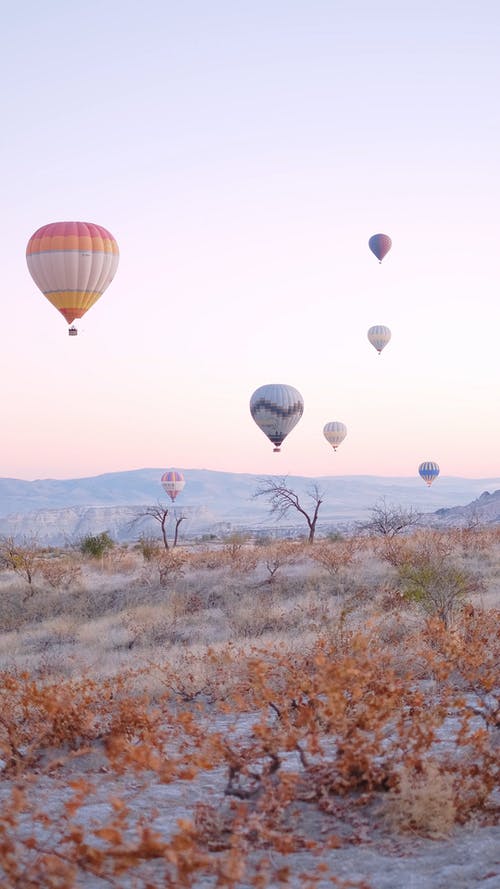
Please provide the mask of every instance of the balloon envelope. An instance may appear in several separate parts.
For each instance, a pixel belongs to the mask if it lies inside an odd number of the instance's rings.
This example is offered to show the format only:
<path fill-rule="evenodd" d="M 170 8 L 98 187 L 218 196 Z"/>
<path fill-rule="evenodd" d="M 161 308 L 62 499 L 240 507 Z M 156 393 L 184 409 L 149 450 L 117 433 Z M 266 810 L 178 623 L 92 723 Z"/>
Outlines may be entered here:
<path fill-rule="evenodd" d="M 387 234 L 378 233 L 370 237 L 368 244 L 370 249 L 381 263 L 383 259 L 387 254 L 391 248 L 392 244 L 392 240 Z"/>
<path fill-rule="evenodd" d="M 33 234 L 27 245 L 26 256 L 29 271 L 36 284 L 49 301 L 64 317 L 69 324 L 81 317 L 99 298 L 113 279 L 118 265 L 119 253 L 117 242 L 108 230 L 96 224 L 81 222 L 58 222 L 43 226 Z"/>
<path fill-rule="evenodd" d="M 438 464 L 434 462 L 430 461 L 426 461 L 421 463 L 418 470 L 420 477 L 425 481 L 428 486 L 430 486 L 439 474 L 440 470 Z"/>
<path fill-rule="evenodd" d="M 379 354 L 391 339 L 391 332 L 389 328 L 383 325 L 375 325 L 370 328 L 367 334 L 369 342 L 372 344 Z"/>
<path fill-rule="evenodd" d="M 328 422 L 324 427 L 323 432 L 326 439 L 332 446 L 334 450 L 340 445 L 347 435 L 347 428 L 344 423 L 337 421 Z"/>
<path fill-rule="evenodd" d="M 173 502 L 179 493 L 184 489 L 185 481 L 183 473 L 176 470 L 168 470 L 161 476 L 161 483 L 165 492 L 167 493 Z"/>
<path fill-rule="evenodd" d="M 301 394 L 294 387 L 283 384 L 269 384 L 260 387 L 252 395 L 250 401 L 250 412 L 255 422 L 274 445 L 274 451 L 278 452 L 282 443 L 301 418 L 304 408 L 304 404 Z"/>

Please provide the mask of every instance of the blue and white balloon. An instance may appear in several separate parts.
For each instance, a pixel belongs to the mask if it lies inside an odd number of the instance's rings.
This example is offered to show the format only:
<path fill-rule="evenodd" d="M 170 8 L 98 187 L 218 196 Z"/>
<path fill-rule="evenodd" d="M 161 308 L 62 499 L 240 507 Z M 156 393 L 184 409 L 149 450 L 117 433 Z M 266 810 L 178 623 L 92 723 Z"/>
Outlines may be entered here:
<path fill-rule="evenodd" d="M 433 482 L 438 476 L 440 472 L 439 465 L 435 462 L 430 461 L 426 461 L 421 463 L 418 469 L 419 474 L 429 487 L 431 486 Z"/>
<path fill-rule="evenodd" d="M 367 334 L 369 342 L 372 344 L 379 354 L 389 342 L 391 338 L 391 332 L 389 328 L 383 325 L 375 325 L 370 328 Z"/>

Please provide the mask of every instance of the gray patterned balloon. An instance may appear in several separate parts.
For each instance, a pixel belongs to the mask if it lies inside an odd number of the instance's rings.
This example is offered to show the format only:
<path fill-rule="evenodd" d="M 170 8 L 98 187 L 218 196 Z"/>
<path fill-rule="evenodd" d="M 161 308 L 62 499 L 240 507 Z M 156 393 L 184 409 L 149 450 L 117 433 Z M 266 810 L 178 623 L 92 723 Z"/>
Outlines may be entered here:
<path fill-rule="evenodd" d="M 269 384 L 260 387 L 252 395 L 250 401 L 250 412 L 257 425 L 274 445 L 274 452 L 279 452 L 281 444 L 298 422 L 303 414 L 304 404 L 301 394 L 293 386 L 282 384 Z"/>

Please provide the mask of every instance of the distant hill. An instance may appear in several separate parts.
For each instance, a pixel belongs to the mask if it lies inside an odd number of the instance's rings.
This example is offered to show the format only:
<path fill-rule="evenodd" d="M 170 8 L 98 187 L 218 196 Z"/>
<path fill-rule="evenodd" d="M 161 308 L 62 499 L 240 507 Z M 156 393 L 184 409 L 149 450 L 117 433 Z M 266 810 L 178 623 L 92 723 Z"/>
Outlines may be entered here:
<path fill-rule="evenodd" d="M 497 489 L 491 493 L 486 491 L 481 494 L 479 498 L 463 506 L 457 506 L 450 508 L 442 508 L 436 511 L 435 516 L 439 523 L 455 526 L 465 525 L 478 522 L 477 523 L 483 525 L 500 523 L 500 490 Z"/>
<path fill-rule="evenodd" d="M 36 536 L 40 542 L 55 545 L 72 541 L 82 535 L 107 530 L 118 540 L 135 539 L 141 530 L 152 530 L 156 526 L 147 523 L 131 524 L 143 507 L 162 501 L 170 503 L 159 482 L 163 468 L 146 468 L 83 478 L 59 480 L 49 479 L 30 481 L 6 478 L 0 479 L 0 534 L 10 534 L 20 537 Z M 418 478 L 363 476 L 328 476 L 315 479 L 304 477 L 289 477 L 287 481 L 307 503 L 307 490 L 316 482 L 325 495 L 320 515 L 321 528 L 342 526 L 367 517 L 369 509 L 382 497 L 397 505 L 410 506 L 424 513 L 464 508 L 488 488 L 498 492 L 500 479 L 468 479 L 440 477 L 430 489 Z M 186 486 L 176 501 L 176 508 L 185 510 L 190 517 L 183 526 L 184 534 L 193 535 L 243 529 L 269 529 L 277 526 L 264 498 L 253 499 L 262 477 L 256 475 L 184 468 L 180 467 L 186 476 Z M 280 525 L 301 525 L 300 516 L 290 514 Z"/>

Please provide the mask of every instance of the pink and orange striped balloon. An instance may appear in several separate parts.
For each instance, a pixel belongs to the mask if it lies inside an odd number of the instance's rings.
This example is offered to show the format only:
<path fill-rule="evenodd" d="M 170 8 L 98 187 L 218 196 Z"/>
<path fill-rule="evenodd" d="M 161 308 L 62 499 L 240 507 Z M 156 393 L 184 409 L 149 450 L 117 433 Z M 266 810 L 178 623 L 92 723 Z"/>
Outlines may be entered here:
<path fill-rule="evenodd" d="M 99 298 L 113 279 L 119 262 L 119 250 L 117 242 L 108 230 L 96 224 L 83 222 L 58 222 L 44 225 L 34 233 L 28 242 L 26 255 L 29 272 L 38 287 L 55 308 L 61 313 L 69 324 L 83 316 Z"/>

